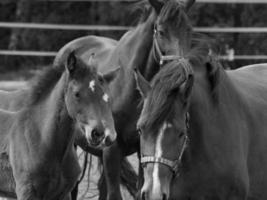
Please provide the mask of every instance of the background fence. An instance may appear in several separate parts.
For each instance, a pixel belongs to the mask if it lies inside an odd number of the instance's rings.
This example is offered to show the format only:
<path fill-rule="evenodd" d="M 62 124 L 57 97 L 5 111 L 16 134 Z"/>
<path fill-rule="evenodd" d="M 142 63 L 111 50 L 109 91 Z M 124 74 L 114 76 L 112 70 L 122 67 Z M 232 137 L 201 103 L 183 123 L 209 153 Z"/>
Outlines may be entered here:
<path fill-rule="evenodd" d="M 47 23 L 48 20 L 31 20 L 27 21 L 27 17 L 23 16 L 23 12 L 30 7 L 21 6 L 20 2 L 25 4 L 25 2 L 30 0 L 1 0 L 0 6 L 4 8 L 16 3 L 16 10 L 14 13 L 17 17 L 11 17 L 8 21 L 0 20 L 0 31 L 9 31 L 10 33 L 9 42 L 5 41 L 7 45 L 0 45 L 0 55 L 7 57 L 17 56 L 26 57 L 54 57 L 58 48 L 46 51 L 46 48 L 42 49 L 34 50 L 29 47 L 21 49 L 18 44 L 12 45 L 12 36 L 17 36 L 24 31 L 28 32 L 32 30 L 41 35 L 52 34 L 52 31 L 60 31 L 62 35 L 72 32 L 79 32 L 78 37 L 82 35 L 91 34 L 103 35 L 107 36 L 111 33 L 121 35 L 132 26 L 126 25 L 111 25 L 110 23 L 104 24 L 85 25 L 79 24 Z M 235 41 L 237 37 L 243 37 L 242 34 L 248 38 L 260 35 L 260 39 L 265 40 L 267 32 L 267 23 L 264 17 L 259 16 L 258 21 L 263 20 L 258 26 L 256 23 L 255 27 L 247 26 L 236 26 L 239 24 L 234 22 L 232 23 L 233 27 L 227 27 L 225 23 L 220 22 L 211 26 L 195 26 L 195 31 L 210 34 L 217 34 L 220 40 L 222 34 L 231 34 L 231 36 L 227 36 L 233 41 Z M 203 4 L 207 5 L 208 10 L 210 5 L 216 12 L 216 7 L 228 8 L 224 6 L 228 4 L 233 11 L 239 12 L 239 7 L 244 8 L 248 7 L 247 11 L 260 10 L 259 7 L 264 7 L 267 13 L 267 0 L 197 0 L 197 4 L 196 7 L 203 10 Z M 77 4 L 85 6 L 90 5 L 91 11 L 100 12 L 104 10 L 98 9 L 104 4 L 108 4 L 116 8 L 116 4 L 125 5 L 131 2 L 136 2 L 139 0 L 40 0 L 30 1 L 30 3 L 35 5 L 44 3 L 56 5 L 63 4 L 70 5 Z M 228 42 L 224 44 L 226 47 L 222 57 L 220 58 L 228 60 L 261 60 L 259 61 L 267 60 L 267 55 L 259 46 L 255 44 L 250 44 L 250 39 L 248 39 L 246 44 L 244 41 L 243 46 L 248 45 L 248 48 L 254 47 L 256 54 L 249 54 L 245 52 L 241 55 L 235 53 L 236 48 L 234 44 L 228 46 Z M 228 17 L 227 10 L 224 17 L 226 21 L 229 16 L 234 15 L 243 14 L 232 12 Z M 72 22 L 72 20 L 66 20 L 66 22 Z M 251 5 L 256 5 L 256 9 Z M 18 10 L 20 6 L 23 10 Z M 215 11 L 212 13 L 215 17 Z M 31 15 L 30 19 L 33 19 L 32 14 Z M 19 39 L 16 37 L 15 42 Z M 83 34 L 80 33 L 84 30 Z M 68 40 L 63 43 L 64 45 Z M 24 41 L 25 44 L 28 41 Z M 4 46 L 9 48 L 3 48 Z M 38 40 L 43 40 L 39 38 Z"/>

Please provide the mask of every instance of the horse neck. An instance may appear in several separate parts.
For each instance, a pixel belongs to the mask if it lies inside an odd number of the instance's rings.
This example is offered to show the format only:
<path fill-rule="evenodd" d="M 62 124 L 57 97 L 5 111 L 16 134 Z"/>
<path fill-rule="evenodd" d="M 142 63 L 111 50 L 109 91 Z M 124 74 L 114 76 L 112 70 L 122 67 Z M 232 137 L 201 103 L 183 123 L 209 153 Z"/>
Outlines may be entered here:
<path fill-rule="evenodd" d="M 238 109 L 242 103 L 240 96 L 224 69 L 220 68 L 219 77 L 218 75 L 219 82 L 214 91 L 211 91 L 211 84 L 207 77 L 207 73 L 203 70 L 195 70 L 195 82 L 193 87 L 189 110 L 190 116 L 190 129 L 189 133 L 190 141 L 190 148 L 194 155 L 190 155 L 195 157 L 191 160 L 200 161 L 200 163 L 213 162 L 214 158 L 214 144 L 220 144 L 221 139 L 234 136 L 229 136 L 229 134 L 234 134 L 231 128 L 233 124 L 231 120 L 235 119 L 235 117 L 239 117 L 242 110 L 238 111 Z M 205 159 L 205 161 L 201 160 L 198 159 Z M 206 67 L 202 66 L 202 69 Z"/>
<path fill-rule="evenodd" d="M 125 46 L 128 51 L 126 57 L 128 58 L 129 62 L 126 66 L 127 70 L 132 70 L 137 67 L 140 70 L 141 74 L 144 70 L 144 66 L 145 67 L 152 47 L 153 41 L 153 29 L 154 23 L 156 16 L 154 12 L 153 12 L 144 23 L 139 24 L 136 28 L 126 35 L 125 42 Z M 123 51 L 126 49 L 122 49 Z"/>
<path fill-rule="evenodd" d="M 138 68 L 142 74 L 145 73 L 148 60 L 149 57 L 151 57 L 151 52 L 153 40 L 153 29 L 155 17 L 156 17 L 153 12 L 149 17 L 144 23 L 140 24 L 133 30 L 126 34 L 118 46 L 121 50 L 120 55 L 123 69 L 120 72 L 120 73 L 113 83 L 112 82 L 113 87 L 111 87 L 111 93 L 114 94 L 113 96 L 115 104 L 115 111 L 117 110 L 119 111 L 126 106 L 134 101 L 139 98 L 139 94 L 136 90 L 136 85 L 134 75 L 134 68 Z M 124 61 L 126 57 L 129 61 Z M 118 90 L 117 88 L 121 88 L 123 90 Z"/>
<path fill-rule="evenodd" d="M 61 77 L 54 87 L 44 100 L 39 102 L 30 109 L 30 113 L 35 117 L 32 118 L 37 125 L 39 130 L 37 131 L 40 135 L 40 140 L 39 142 L 42 147 L 43 144 L 47 152 L 50 157 L 55 156 L 59 158 L 63 159 L 65 154 L 72 148 L 74 139 L 73 121 L 68 114 L 64 101 L 64 96 L 66 77 L 66 73 L 63 73 Z M 31 134 L 36 134 L 35 132 Z"/>

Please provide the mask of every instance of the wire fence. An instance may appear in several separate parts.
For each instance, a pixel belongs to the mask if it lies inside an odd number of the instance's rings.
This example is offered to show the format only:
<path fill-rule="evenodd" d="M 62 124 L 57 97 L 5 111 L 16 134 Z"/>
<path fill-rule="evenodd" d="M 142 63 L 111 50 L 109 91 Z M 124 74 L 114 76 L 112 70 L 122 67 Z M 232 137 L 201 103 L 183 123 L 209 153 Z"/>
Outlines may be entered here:
<path fill-rule="evenodd" d="M 265 0 L 196 0 L 197 3 L 205 3 L 222 4 L 267 4 L 267 1 Z M 51 2 L 137 2 L 142 0 L 36 0 L 34 1 Z M 0 3 L 1 4 L 13 3 L 17 1 L 18 0 L 1 0 Z"/>
<path fill-rule="evenodd" d="M 29 23 L 7 22 L 0 22 L 0 28 L 17 29 L 31 29 L 54 30 L 77 31 L 127 31 L 133 27 L 127 26 L 121 26 L 99 25 L 85 25 L 63 24 L 56 24 L 34 23 Z M 198 32 L 211 33 L 267 33 L 267 27 L 195 27 L 194 31 Z M 36 51 L 6 50 L 2 49 L 4 50 L 0 50 L 0 55 L 13 56 L 27 56 L 52 57 L 56 55 L 56 52 Z M 239 3 L 246 4 L 244 3 L 255 4 L 267 4 L 267 0 L 197 0 L 198 3 L 224 3 L 222 4 L 231 3 Z M 222 59 L 226 59 L 251 60 L 267 60 L 267 56 L 263 55 L 225 55 L 220 57 Z M 38 1 L 61 2 L 136 2 L 140 0 L 36 0 Z M 16 2 L 16 0 L 2 0 L 0 3 L 9 3 Z"/>
<path fill-rule="evenodd" d="M 96 30 L 97 31 L 126 31 L 134 27 L 126 26 L 122 26 L 100 25 L 81 25 L 55 24 L 33 23 L 28 23 L 6 22 L 0 22 L 0 28 L 12 28 L 33 29 L 43 29 L 64 30 L 71 30 L 75 31 L 79 30 L 90 31 Z M 213 33 L 267 33 L 267 27 L 196 27 L 195 26 L 194 31 L 198 32 Z"/>

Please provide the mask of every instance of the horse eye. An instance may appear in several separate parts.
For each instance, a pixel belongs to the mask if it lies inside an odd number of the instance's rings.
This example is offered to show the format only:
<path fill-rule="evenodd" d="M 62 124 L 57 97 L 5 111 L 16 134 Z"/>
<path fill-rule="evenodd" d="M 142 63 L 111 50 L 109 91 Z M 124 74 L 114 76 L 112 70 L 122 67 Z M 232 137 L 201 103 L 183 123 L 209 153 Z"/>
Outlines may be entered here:
<path fill-rule="evenodd" d="M 99 76 L 98 79 L 101 85 L 105 84 L 103 83 L 105 82 L 103 77 L 101 76 Z"/>
<path fill-rule="evenodd" d="M 142 134 L 142 130 L 139 128 L 138 127 L 137 131 L 140 136 Z"/>
<path fill-rule="evenodd" d="M 179 138 L 183 137 L 185 133 L 183 131 L 179 134 Z"/>
<path fill-rule="evenodd" d="M 80 98 L 80 93 L 79 92 L 75 92 L 74 94 L 75 98 L 78 98 L 76 99 Z"/>
<path fill-rule="evenodd" d="M 159 36 L 164 36 L 164 31 L 162 30 L 158 30 Z"/>

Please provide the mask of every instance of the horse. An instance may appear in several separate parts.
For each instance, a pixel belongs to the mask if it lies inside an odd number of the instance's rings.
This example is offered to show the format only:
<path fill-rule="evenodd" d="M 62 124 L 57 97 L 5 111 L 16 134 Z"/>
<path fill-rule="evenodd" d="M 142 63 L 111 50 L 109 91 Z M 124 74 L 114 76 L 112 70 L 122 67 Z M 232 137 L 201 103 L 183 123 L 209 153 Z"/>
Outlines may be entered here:
<path fill-rule="evenodd" d="M 34 80 L 30 88 L 27 104 L 21 109 L 15 112 L 3 110 L 0 110 L 0 115 L 1 125 L 0 129 L 1 137 L 1 196 L 23 199 L 70 199 L 70 191 L 74 186 L 80 174 L 80 168 L 74 145 L 74 141 L 76 130 L 84 134 L 88 141 L 97 148 L 102 148 L 111 144 L 116 138 L 116 133 L 110 105 L 111 101 L 107 85 L 109 80 L 105 76 L 97 74 L 95 63 L 91 61 L 89 65 L 76 57 L 75 52 L 71 52 L 64 65 L 46 69 L 43 73 Z"/>
<path fill-rule="evenodd" d="M 236 70 L 228 71 L 224 70 L 220 62 L 213 56 L 208 56 L 208 49 L 201 51 L 192 49 L 180 59 L 165 63 L 162 68 L 155 76 L 151 85 L 137 70 L 135 74 L 138 87 L 144 100 L 143 108 L 137 126 L 140 136 L 141 161 L 144 172 L 144 183 L 141 190 L 143 200 L 188 199 L 266 199 L 267 174 L 265 170 L 267 166 L 267 160 L 265 155 L 267 151 L 267 126 L 265 122 L 267 118 L 267 64 L 257 64 L 243 67 Z"/>
<path fill-rule="evenodd" d="M 182 30 L 188 27 L 182 25 L 186 22 L 177 23 L 173 23 L 175 15 L 169 15 L 163 14 L 173 12 L 172 6 L 178 2 L 170 0 L 163 3 L 158 0 L 149 0 L 150 6 L 150 10 L 146 16 L 140 22 L 137 27 L 127 32 L 118 42 L 114 40 L 106 38 L 94 36 L 83 37 L 75 40 L 67 44 L 60 50 L 55 59 L 54 63 L 59 64 L 63 62 L 70 51 L 78 49 L 77 55 L 86 62 L 91 54 L 95 54 L 96 59 L 99 63 L 99 71 L 104 72 L 118 66 L 122 68 L 119 78 L 115 79 L 110 85 L 112 96 L 114 100 L 112 105 L 118 138 L 117 142 L 113 144 L 110 148 L 106 148 L 103 152 L 95 151 L 93 152 L 103 157 L 105 176 L 107 180 L 108 194 L 108 199 L 121 199 L 119 186 L 120 180 L 120 169 L 124 162 L 122 158 L 139 150 L 139 138 L 135 126 L 137 120 L 140 113 L 139 104 L 140 96 L 136 89 L 134 77 L 131 66 L 138 67 L 143 75 L 150 80 L 157 72 L 163 62 L 177 58 L 182 48 L 187 49 L 186 45 L 189 45 L 189 39 L 190 35 L 184 34 L 188 30 Z M 186 13 L 189 9 L 194 1 L 190 0 L 185 0 L 178 5 L 183 8 Z M 176 37 L 171 39 L 166 37 L 165 33 L 165 29 L 172 32 Z M 165 15 L 165 20 L 161 21 L 156 19 L 161 15 Z M 87 144 L 83 140 L 79 140 L 80 143 Z M 87 151 L 92 152 L 92 148 Z M 102 191 L 102 196 L 106 196 Z M 83 149 L 86 149 L 90 146 L 87 146 Z M 175 53 L 169 54 L 174 51 L 175 49 Z M 179 40 L 176 39 L 178 36 Z"/>
<path fill-rule="evenodd" d="M 170 0 L 163 4 L 156 0 L 150 0 L 150 10 L 147 15 L 136 27 L 129 31 L 117 42 L 113 40 L 96 36 L 88 36 L 77 39 L 67 44 L 60 50 L 55 59 L 55 63 L 61 63 L 61 59 L 64 59 L 66 52 L 70 51 L 77 48 L 82 49 L 77 53 L 80 58 L 87 60 L 89 55 L 93 53 L 96 59 L 99 63 L 99 71 L 104 72 L 111 67 L 115 68 L 120 65 L 121 71 L 118 76 L 110 85 L 111 91 L 111 96 L 114 98 L 112 107 L 118 138 L 116 143 L 103 150 L 103 159 L 105 178 L 107 182 L 107 200 L 117 199 L 121 199 L 119 184 L 120 182 L 120 170 L 123 157 L 139 151 L 139 136 L 135 127 L 140 111 L 139 105 L 140 99 L 140 95 L 136 89 L 133 68 L 137 67 L 146 78 L 151 79 L 157 73 L 160 68 L 161 63 L 167 60 L 177 59 L 179 49 L 183 48 L 187 49 L 186 45 L 189 44 L 188 35 L 176 28 L 181 25 L 171 23 L 174 16 L 166 16 L 164 21 L 157 20 L 162 11 L 172 10 L 172 5 L 174 5 L 174 0 Z M 177 29 L 171 33 L 177 37 L 170 40 L 160 33 L 164 31 L 159 29 L 160 26 L 170 30 Z M 194 2 L 191 0 L 184 0 L 182 7 L 186 13 Z M 104 192 L 101 192 L 100 200 L 105 198 Z M 171 55 L 169 54 L 175 50 L 177 51 Z M 175 38 L 179 37 L 179 41 Z"/>

